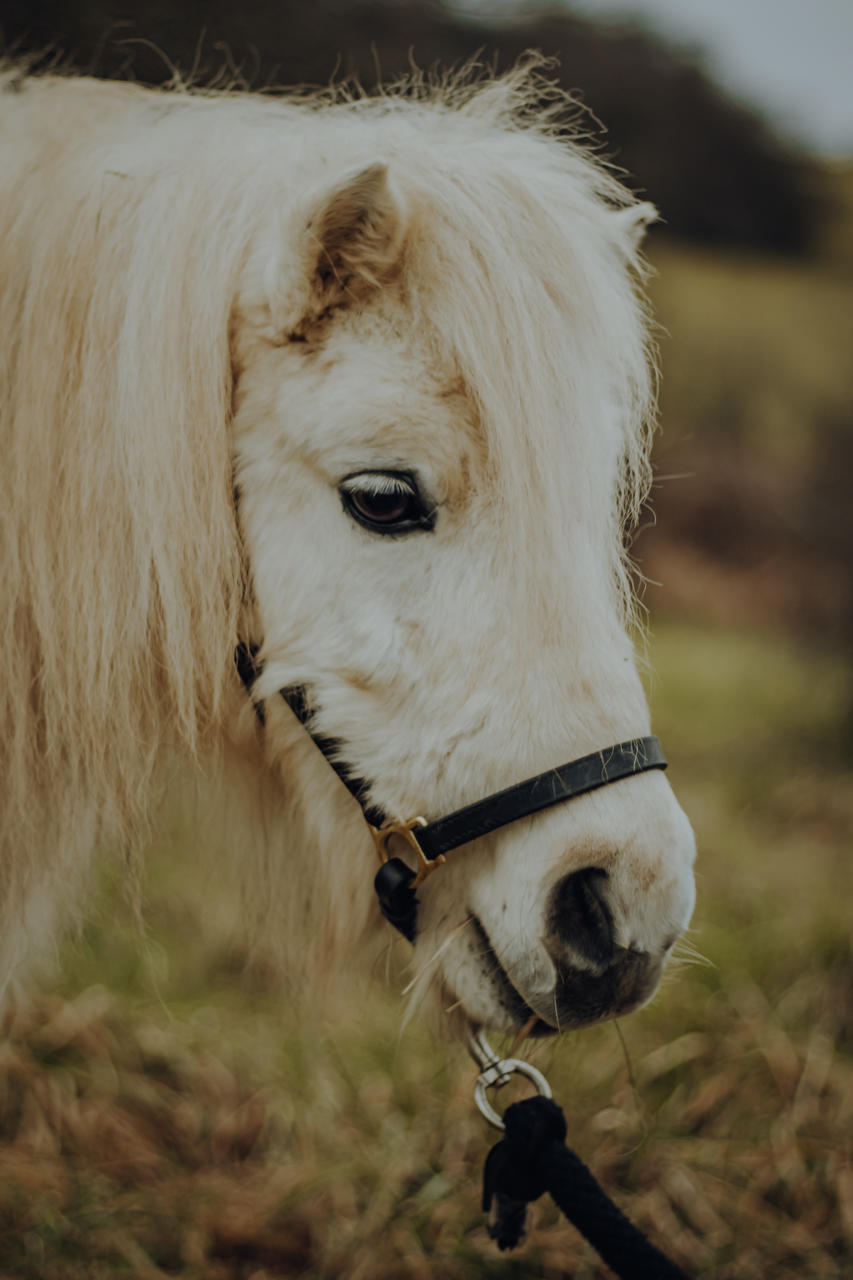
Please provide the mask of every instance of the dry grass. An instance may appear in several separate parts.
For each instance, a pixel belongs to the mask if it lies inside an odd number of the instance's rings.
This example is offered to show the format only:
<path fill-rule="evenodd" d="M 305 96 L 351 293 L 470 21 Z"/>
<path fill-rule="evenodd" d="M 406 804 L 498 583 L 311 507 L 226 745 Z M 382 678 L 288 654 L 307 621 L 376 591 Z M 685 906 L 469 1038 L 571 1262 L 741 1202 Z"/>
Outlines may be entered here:
<path fill-rule="evenodd" d="M 177 1276 L 205 1280 L 296 1276 L 364 1280 L 573 1275 L 584 1280 L 607 1273 L 550 1205 L 540 1204 L 533 1236 L 517 1257 L 500 1257 L 485 1237 L 478 1203 L 481 1160 L 493 1138 L 471 1104 L 472 1071 L 459 1050 L 438 1045 L 424 1028 L 399 1029 L 401 1002 L 378 981 L 370 992 L 342 984 L 339 1001 L 309 1018 L 259 974 L 241 977 L 234 953 L 205 924 L 197 893 L 177 897 L 163 871 L 151 885 L 150 938 L 141 949 L 127 914 L 110 891 L 92 933 L 66 956 L 62 989 L 23 1010 L 0 1055 L 0 1277 L 47 1280 Z M 700 903 L 691 943 L 713 962 L 674 965 L 655 1004 L 623 1023 L 627 1061 L 612 1025 L 577 1033 L 535 1051 L 568 1115 L 571 1142 L 619 1202 L 691 1274 L 727 1280 L 839 1278 L 853 1269 L 853 974 L 847 905 L 853 885 L 846 854 L 853 807 L 851 781 L 819 759 L 841 666 L 827 665 L 823 685 L 804 698 L 812 673 L 811 656 L 770 635 L 704 631 L 667 627 L 658 638 L 657 718 L 675 762 L 674 777 L 701 834 Z M 698 677 L 713 652 L 716 672 Z"/>

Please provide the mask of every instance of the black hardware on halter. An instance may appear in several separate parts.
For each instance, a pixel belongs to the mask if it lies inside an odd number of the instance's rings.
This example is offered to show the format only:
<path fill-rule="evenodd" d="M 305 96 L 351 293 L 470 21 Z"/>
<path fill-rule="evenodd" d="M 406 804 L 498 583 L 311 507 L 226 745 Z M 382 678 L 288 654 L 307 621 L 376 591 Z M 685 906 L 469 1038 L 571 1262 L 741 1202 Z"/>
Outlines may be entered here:
<path fill-rule="evenodd" d="M 368 783 L 354 776 L 338 758 L 338 742 L 312 731 L 310 724 L 312 714 L 304 686 L 292 686 L 278 691 L 364 812 L 382 862 L 373 882 L 383 915 L 411 942 L 415 940 L 417 924 L 417 886 L 444 861 L 445 854 L 473 839 L 496 830 L 516 820 L 637 773 L 668 767 L 657 737 L 649 736 L 623 742 L 554 768 L 470 804 L 430 823 L 421 817 L 390 823 L 383 812 L 367 802 Z M 256 649 L 240 644 L 235 652 L 235 666 L 250 697 L 258 671 L 255 661 Z M 390 855 L 389 842 L 394 836 L 404 840 L 418 859 L 418 870 L 411 869 L 402 858 Z M 264 706 L 251 698 L 260 723 L 264 724 Z"/>

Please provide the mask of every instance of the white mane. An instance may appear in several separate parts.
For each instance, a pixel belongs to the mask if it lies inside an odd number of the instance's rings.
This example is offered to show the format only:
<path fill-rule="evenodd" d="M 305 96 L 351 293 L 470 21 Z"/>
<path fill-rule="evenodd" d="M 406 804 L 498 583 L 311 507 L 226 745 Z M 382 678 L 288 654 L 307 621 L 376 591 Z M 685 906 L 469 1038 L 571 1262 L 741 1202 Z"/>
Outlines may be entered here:
<path fill-rule="evenodd" d="M 292 196 L 379 159 L 388 161 L 399 196 L 417 211 L 403 278 L 409 306 L 453 361 L 479 415 L 496 476 L 528 478 L 506 490 L 507 541 L 523 574 L 538 503 L 571 467 L 593 477 L 602 467 L 622 477 L 607 508 L 592 481 L 576 521 L 584 536 L 608 547 L 613 590 L 629 606 L 622 531 L 645 495 L 650 381 L 644 312 L 624 263 L 637 264 L 634 230 L 643 212 L 605 168 L 554 124 L 568 103 L 549 87 L 548 106 L 536 107 L 543 86 L 529 66 L 498 80 L 403 85 L 374 100 L 284 99 L 177 91 L 155 92 L 89 81 L 5 77 L 0 175 L 0 439 L 0 640 L 5 668 L 0 690 L 0 881 L 6 968 L 23 952 L 23 935 L 43 931 L 57 895 L 68 904 L 93 845 L 127 847 L 150 813 L 164 752 L 176 749 L 208 767 L 216 761 L 235 710 L 244 704 L 232 670 L 246 577 L 235 511 L 230 444 L 233 304 L 257 234 Z M 568 421 L 551 388 L 570 379 L 576 421 Z M 567 551 L 552 545 L 553 572 L 560 573 Z"/>

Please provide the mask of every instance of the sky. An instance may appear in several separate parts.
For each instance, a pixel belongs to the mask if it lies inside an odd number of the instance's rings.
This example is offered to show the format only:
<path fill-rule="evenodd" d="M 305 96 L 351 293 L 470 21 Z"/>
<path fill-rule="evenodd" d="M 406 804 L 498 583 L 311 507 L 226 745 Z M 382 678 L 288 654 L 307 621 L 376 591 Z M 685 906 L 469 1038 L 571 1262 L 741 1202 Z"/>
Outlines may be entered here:
<path fill-rule="evenodd" d="M 740 100 L 757 107 L 788 137 L 823 155 L 853 158 L 853 0 L 563 0 L 569 10 L 599 18 L 632 18 L 683 46 L 699 51 L 712 75 Z M 484 14 L 544 6 L 537 0 L 464 0 L 466 9 Z"/>

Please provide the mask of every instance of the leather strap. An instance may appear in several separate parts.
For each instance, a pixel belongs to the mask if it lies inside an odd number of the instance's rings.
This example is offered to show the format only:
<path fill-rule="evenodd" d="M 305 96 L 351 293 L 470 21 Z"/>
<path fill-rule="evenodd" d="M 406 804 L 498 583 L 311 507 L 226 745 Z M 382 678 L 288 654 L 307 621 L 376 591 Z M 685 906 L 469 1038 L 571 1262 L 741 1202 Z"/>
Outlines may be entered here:
<path fill-rule="evenodd" d="M 590 754 L 530 778 L 469 805 L 414 831 L 415 836 L 427 859 L 432 860 L 469 841 L 498 829 L 516 820 L 637 773 L 668 767 L 657 737 L 649 736 L 624 742 Z"/>
<path fill-rule="evenodd" d="M 305 686 L 291 686 L 278 692 L 302 724 L 337 776 L 360 806 L 368 823 L 375 827 L 382 827 L 387 820 L 384 812 L 367 801 L 368 784 L 362 779 L 351 775 L 345 763 L 339 759 L 339 744 L 337 740 L 314 732 L 309 725 L 312 715 Z"/>
<path fill-rule="evenodd" d="M 339 759 L 339 745 L 337 740 L 313 732 L 310 726 L 312 715 L 306 688 L 300 684 L 279 690 L 280 695 L 306 730 L 337 776 L 360 806 L 366 819 L 372 826 L 381 827 L 387 821 L 384 813 L 376 807 L 369 804 L 366 798 L 368 786 L 362 779 L 352 776 L 345 763 Z M 260 725 L 264 727 L 266 719 L 263 703 L 253 697 L 253 686 L 260 672 L 256 659 L 258 646 L 250 646 L 241 642 L 235 649 L 234 660 L 237 671 L 251 702 Z"/>
<path fill-rule="evenodd" d="M 469 841 L 498 829 L 516 820 L 635 774 L 668 767 L 659 740 L 652 735 L 614 745 L 554 768 L 484 798 L 414 830 L 414 835 L 427 860 L 431 861 Z M 353 776 L 339 757 L 339 745 L 336 740 L 314 733 L 310 727 L 311 711 L 305 686 L 291 686 L 278 692 L 303 725 L 338 777 L 362 808 L 366 819 L 373 827 L 382 828 L 388 819 L 381 810 L 367 802 L 368 783 Z M 250 696 L 257 670 L 254 659 L 256 652 L 241 644 L 235 654 L 237 669 Z M 260 721 L 264 723 L 263 706 L 252 699 Z"/>

